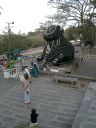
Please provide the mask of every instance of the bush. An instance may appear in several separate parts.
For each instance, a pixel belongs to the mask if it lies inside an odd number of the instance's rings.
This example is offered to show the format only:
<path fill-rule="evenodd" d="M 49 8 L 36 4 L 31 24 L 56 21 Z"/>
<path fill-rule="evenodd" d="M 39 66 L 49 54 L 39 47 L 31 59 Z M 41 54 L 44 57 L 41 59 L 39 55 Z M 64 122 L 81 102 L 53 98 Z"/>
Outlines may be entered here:
<path fill-rule="evenodd" d="M 33 128 L 40 128 L 37 124 L 37 126 L 30 127 Z"/>
<path fill-rule="evenodd" d="M 28 128 L 29 124 L 27 123 L 22 123 L 18 124 L 15 128 Z"/>
<path fill-rule="evenodd" d="M 29 123 L 22 123 L 18 125 L 14 128 L 41 128 L 41 127 L 37 125 L 35 126 L 29 127 Z"/>

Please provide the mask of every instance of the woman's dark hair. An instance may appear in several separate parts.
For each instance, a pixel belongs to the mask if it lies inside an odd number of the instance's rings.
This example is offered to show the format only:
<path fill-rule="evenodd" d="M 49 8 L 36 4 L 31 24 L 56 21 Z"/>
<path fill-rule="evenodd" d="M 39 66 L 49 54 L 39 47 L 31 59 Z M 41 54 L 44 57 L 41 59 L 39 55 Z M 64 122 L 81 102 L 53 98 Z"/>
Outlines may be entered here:
<path fill-rule="evenodd" d="M 35 63 L 34 66 L 35 69 L 37 67 Z"/>
<path fill-rule="evenodd" d="M 31 62 L 31 66 L 33 66 L 33 62 Z"/>
<path fill-rule="evenodd" d="M 36 113 L 36 109 L 32 109 L 31 111 L 33 115 L 34 114 Z"/>
<path fill-rule="evenodd" d="M 26 73 L 25 72 L 24 77 L 27 81 L 29 79 L 29 75 Z"/>

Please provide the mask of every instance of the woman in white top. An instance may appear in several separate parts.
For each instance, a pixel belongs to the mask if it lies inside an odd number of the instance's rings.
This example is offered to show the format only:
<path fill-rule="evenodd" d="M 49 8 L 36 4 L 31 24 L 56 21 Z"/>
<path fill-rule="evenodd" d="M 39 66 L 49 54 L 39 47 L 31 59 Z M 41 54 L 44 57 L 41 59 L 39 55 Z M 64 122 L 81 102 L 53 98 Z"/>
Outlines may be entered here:
<path fill-rule="evenodd" d="M 29 104 L 30 102 L 30 100 L 31 96 L 30 98 L 31 94 L 30 95 L 31 91 L 31 86 L 29 76 L 26 72 L 24 75 L 23 86 L 25 92 L 24 93 L 24 103 Z"/>

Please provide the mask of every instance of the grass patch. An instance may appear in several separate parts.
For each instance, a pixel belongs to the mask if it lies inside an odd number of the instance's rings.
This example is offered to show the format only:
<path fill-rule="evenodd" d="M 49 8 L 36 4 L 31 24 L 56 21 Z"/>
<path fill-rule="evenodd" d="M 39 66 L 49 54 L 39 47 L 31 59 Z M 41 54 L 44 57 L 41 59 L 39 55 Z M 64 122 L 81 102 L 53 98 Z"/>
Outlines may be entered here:
<path fill-rule="evenodd" d="M 30 127 L 29 127 L 29 123 L 21 123 L 19 124 L 14 128 L 41 128 L 38 124 L 34 126 Z"/>

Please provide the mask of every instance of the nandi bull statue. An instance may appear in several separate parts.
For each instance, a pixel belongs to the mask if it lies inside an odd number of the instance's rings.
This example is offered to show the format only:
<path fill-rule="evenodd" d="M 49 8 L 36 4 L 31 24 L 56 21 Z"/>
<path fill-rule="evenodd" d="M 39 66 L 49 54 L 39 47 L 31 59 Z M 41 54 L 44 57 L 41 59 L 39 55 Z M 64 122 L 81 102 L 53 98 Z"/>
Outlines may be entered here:
<path fill-rule="evenodd" d="M 74 58 L 74 51 L 75 53 L 74 47 L 71 43 L 65 40 L 64 35 L 64 30 L 58 25 L 59 26 L 52 25 L 48 27 L 44 35 L 44 38 L 46 42 L 46 46 L 44 48 L 43 52 L 41 56 L 42 60 L 47 60 L 45 61 L 50 62 L 54 65 L 59 65 L 60 63 L 72 61 Z M 39 59 L 38 57 L 37 59 Z"/>

